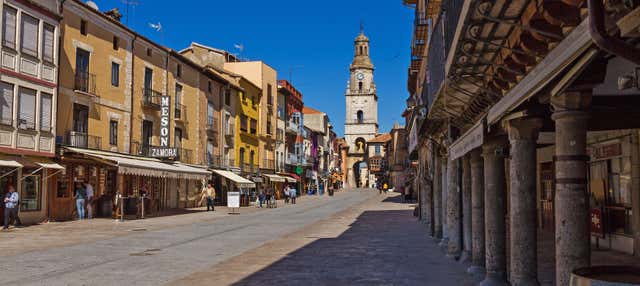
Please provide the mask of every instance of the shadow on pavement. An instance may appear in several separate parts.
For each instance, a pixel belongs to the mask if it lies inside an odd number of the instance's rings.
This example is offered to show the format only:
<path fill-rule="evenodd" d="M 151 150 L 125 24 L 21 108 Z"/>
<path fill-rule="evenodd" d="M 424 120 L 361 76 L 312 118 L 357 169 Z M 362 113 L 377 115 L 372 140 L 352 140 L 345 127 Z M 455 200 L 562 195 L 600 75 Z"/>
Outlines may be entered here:
<path fill-rule="evenodd" d="M 464 266 L 451 260 L 446 260 L 440 249 L 427 236 L 425 227 L 414 219 L 411 210 L 388 210 L 384 211 L 364 211 L 345 232 L 334 238 L 319 238 L 279 260 L 235 283 L 232 285 L 472 285 L 472 281 L 464 272 Z M 395 202 L 394 198 L 387 199 Z"/>

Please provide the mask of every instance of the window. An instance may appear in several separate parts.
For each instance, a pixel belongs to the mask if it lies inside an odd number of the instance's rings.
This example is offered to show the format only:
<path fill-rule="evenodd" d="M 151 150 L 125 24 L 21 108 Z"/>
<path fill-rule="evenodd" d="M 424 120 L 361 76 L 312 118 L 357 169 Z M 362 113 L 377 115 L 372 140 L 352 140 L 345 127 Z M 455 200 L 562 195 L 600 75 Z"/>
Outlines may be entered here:
<path fill-rule="evenodd" d="M 40 175 L 27 175 L 23 177 L 21 193 L 20 194 L 20 211 L 35 211 L 40 210 Z M 34 170 L 24 170 L 27 174 L 31 173 Z"/>
<path fill-rule="evenodd" d="M 0 124 L 5 125 L 13 125 L 13 108 L 14 86 L 4 82 L 0 82 Z"/>
<path fill-rule="evenodd" d="M 3 8 L 2 36 L 2 46 L 16 50 L 16 28 L 17 10 L 5 5 Z"/>
<path fill-rule="evenodd" d="M 45 23 L 43 27 L 44 27 L 43 32 L 43 41 L 42 39 L 43 47 L 42 49 L 43 53 L 43 60 L 50 63 L 53 63 L 54 57 L 54 32 L 55 28 L 51 25 Z"/>
<path fill-rule="evenodd" d="M 363 88 L 363 83 L 361 82 L 358 83 L 358 88 L 359 92 L 362 92 Z"/>
<path fill-rule="evenodd" d="M 177 68 L 176 73 L 178 78 L 180 78 L 182 75 L 182 66 L 181 64 L 177 64 Z"/>
<path fill-rule="evenodd" d="M 119 38 L 115 36 L 113 36 L 112 42 L 112 46 L 113 50 L 116 50 L 116 52 L 119 48 Z"/>
<path fill-rule="evenodd" d="M 174 131 L 174 146 L 177 148 L 181 148 L 182 146 L 182 129 L 178 128 L 175 128 Z"/>
<path fill-rule="evenodd" d="M 208 84 L 207 89 L 210 94 L 212 91 L 212 85 L 211 81 L 208 81 Z"/>
<path fill-rule="evenodd" d="M 266 133 L 269 135 L 273 134 L 272 133 L 272 127 L 271 120 L 269 119 L 267 120 Z"/>
<path fill-rule="evenodd" d="M 251 134 L 257 134 L 257 120 L 253 119 L 251 119 L 250 122 Z"/>
<path fill-rule="evenodd" d="M 380 155 L 381 153 L 381 146 L 379 145 L 375 145 L 375 153 L 376 155 Z"/>
<path fill-rule="evenodd" d="M 246 132 L 248 127 L 247 128 L 248 123 L 247 121 L 248 119 L 246 115 L 242 114 L 240 116 L 240 130 Z"/>
<path fill-rule="evenodd" d="M 267 98 L 268 102 L 267 103 L 271 105 L 273 104 L 272 87 L 272 85 L 271 84 L 267 84 Z"/>
<path fill-rule="evenodd" d="M 41 93 L 40 112 L 40 130 L 46 132 L 51 132 L 52 128 L 52 95 L 45 93 Z"/>
<path fill-rule="evenodd" d="M 118 63 L 112 62 L 111 71 L 111 85 L 115 87 L 118 87 L 119 85 L 119 69 L 120 65 Z"/>
<path fill-rule="evenodd" d="M 147 48 L 146 53 L 148 57 L 151 57 L 152 56 L 152 52 L 151 48 Z"/>
<path fill-rule="evenodd" d="M 83 35 L 87 35 L 87 21 L 83 20 L 81 20 L 80 25 L 80 33 Z"/>
<path fill-rule="evenodd" d="M 214 145 L 213 141 L 209 140 L 207 142 L 206 150 L 207 162 L 209 166 L 214 165 L 214 155 L 213 157 L 214 149 Z"/>
<path fill-rule="evenodd" d="M 175 111 L 175 118 L 181 118 L 182 108 L 181 110 L 182 100 L 182 87 L 180 84 L 176 84 L 175 87 L 175 96 L 174 101 L 175 101 L 174 105 Z"/>
<path fill-rule="evenodd" d="M 19 97 L 19 110 L 18 127 L 22 129 L 35 129 L 35 110 L 36 92 L 37 91 L 25 88 L 20 88 Z"/>
<path fill-rule="evenodd" d="M 364 115 L 362 110 L 358 110 L 357 113 L 357 123 L 362 124 L 360 123 L 364 123 Z"/>
<path fill-rule="evenodd" d="M 39 20 L 26 14 L 22 13 L 21 16 L 21 26 L 22 24 L 21 33 L 21 51 L 26 54 L 36 57 L 38 56 L 38 34 Z"/>
<path fill-rule="evenodd" d="M 230 106 L 230 102 L 231 90 L 229 89 L 225 89 L 225 105 Z"/>
<path fill-rule="evenodd" d="M 115 120 L 111 120 L 109 126 L 109 141 L 110 145 L 112 145 L 117 146 L 118 142 L 118 122 Z"/>

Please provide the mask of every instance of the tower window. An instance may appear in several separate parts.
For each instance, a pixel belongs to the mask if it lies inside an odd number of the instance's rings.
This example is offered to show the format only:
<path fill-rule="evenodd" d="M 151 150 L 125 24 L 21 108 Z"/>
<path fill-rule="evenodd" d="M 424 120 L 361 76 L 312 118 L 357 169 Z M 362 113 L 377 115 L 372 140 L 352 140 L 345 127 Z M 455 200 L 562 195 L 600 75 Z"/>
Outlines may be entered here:
<path fill-rule="evenodd" d="M 357 123 L 360 124 L 364 123 L 364 115 L 362 110 L 358 110 L 357 113 Z"/>
<path fill-rule="evenodd" d="M 360 81 L 358 84 L 358 88 L 359 92 L 362 92 L 363 88 L 363 83 Z"/>
<path fill-rule="evenodd" d="M 363 55 L 364 54 L 363 50 L 363 46 L 360 46 L 360 55 Z"/>

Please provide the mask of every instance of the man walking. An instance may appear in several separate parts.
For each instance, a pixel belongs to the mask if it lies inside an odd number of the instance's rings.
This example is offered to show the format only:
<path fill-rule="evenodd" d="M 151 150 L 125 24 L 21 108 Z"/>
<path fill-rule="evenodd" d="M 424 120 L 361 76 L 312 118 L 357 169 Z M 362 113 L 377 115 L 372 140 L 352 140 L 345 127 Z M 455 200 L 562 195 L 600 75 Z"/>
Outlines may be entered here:
<path fill-rule="evenodd" d="M 87 196 L 86 201 L 86 216 L 88 219 L 92 219 L 93 211 L 93 206 L 94 190 L 92 186 L 88 181 L 86 184 L 85 182 L 85 191 Z"/>
<path fill-rule="evenodd" d="M 214 188 L 210 182 L 209 182 L 205 190 L 205 194 L 207 203 L 207 210 L 208 212 L 210 207 L 211 209 L 211 211 L 215 211 L 214 206 L 214 202 L 216 194 L 216 192 Z"/>
<path fill-rule="evenodd" d="M 18 208 L 19 196 L 15 189 L 12 185 L 8 185 L 8 191 L 5 196 L 4 199 L 5 208 L 4 213 L 4 221 L 3 230 L 7 230 L 9 225 L 10 219 L 14 219 L 14 226 L 18 227 L 22 225 L 18 215 Z"/>
<path fill-rule="evenodd" d="M 295 188 L 291 188 L 289 191 L 290 201 L 291 199 L 291 204 L 296 204 L 297 190 Z"/>

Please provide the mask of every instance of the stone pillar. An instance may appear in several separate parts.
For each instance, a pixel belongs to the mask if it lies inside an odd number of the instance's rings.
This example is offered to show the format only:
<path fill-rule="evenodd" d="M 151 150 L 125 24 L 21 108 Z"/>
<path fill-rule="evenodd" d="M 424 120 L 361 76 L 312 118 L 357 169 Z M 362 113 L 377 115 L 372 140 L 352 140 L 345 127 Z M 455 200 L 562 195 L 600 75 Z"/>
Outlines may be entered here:
<path fill-rule="evenodd" d="M 589 114 L 584 109 L 590 105 L 592 94 L 580 92 L 566 92 L 550 99 L 554 109 L 552 118 L 555 122 L 555 178 L 556 182 L 555 203 L 555 233 L 556 261 L 556 285 L 569 285 L 571 272 L 575 269 L 590 266 L 590 233 L 589 210 L 589 195 L 587 181 L 587 169 L 589 157 L 586 152 L 587 119 Z"/>
<path fill-rule="evenodd" d="M 468 273 L 479 276 L 485 274 L 485 235 L 484 190 L 484 168 L 481 154 L 482 152 L 480 148 L 473 150 L 470 154 L 471 191 L 472 208 L 471 212 L 472 226 L 472 256 L 471 265 L 467 271 Z"/>
<path fill-rule="evenodd" d="M 460 257 L 462 249 L 461 211 L 461 202 L 460 198 L 461 194 L 459 171 L 459 167 L 461 159 L 457 159 L 448 161 L 447 176 L 448 187 L 447 200 L 447 232 L 449 239 L 447 249 L 447 256 L 457 259 Z"/>
<path fill-rule="evenodd" d="M 542 120 L 538 118 L 518 118 L 507 122 L 507 128 L 510 144 L 510 191 L 509 196 L 510 202 L 509 207 L 510 229 L 510 272 L 509 279 L 512 286 L 539 285 L 537 277 L 537 232 L 536 167 L 536 142 L 539 130 L 542 126 Z"/>
<path fill-rule="evenodd" d="M 631 139 L 631 177 L 632 184 L 631 187 L 633 191 L 631 200 L 632 202 L 632 225 L 634 232 L 634 254 L 636 257 L 640 257 L 640 139 L 640 130 L 636 130 L 632 132 Z"/>
<path fill-rule="evenodd" d="M 426 223 L 428 235 L 433 236 L 433 216 L 432 205 L 433 201 L 432 197 L 433 195 L 431 182 L 430 177 L 430 167 L 433 168 L 428 163 L 429 159 L 428 152 L 428 143 L 425 143 L 422 148 L 421 153 L 421 162 L 422 170 L 420 178 L 421 179 L 420 183 L 422 192 L 423 200 L 423 218 L 425 223 Z"/>
<path fill-rule="evenodd" d="M 434 174 L 433 181 L 434 187 L 433 204 L 434 208 L 433 212 L 434 216 L 434 237 L 438 240 L 442 238 L 443 233 L 442 216 L 442 174 L 441 158 L 437 149 L 437 147 L 434 147 L 433 155 L 434 157 Z"/>
<path fill-rule="evenodd" d="M 448 247 L 448 242 L 449 238 L 448 233 L 448 227 L 447 210 L 448 206 L 447 202 L 448 188 L 448 161 L 448 157 L 446 153 L 444 153 L 441 158 L 442 170 L 442 174 L 441 178 L 442 182 L 442 226 L 443 224 L 442 231 L 442 238 L 439 245 L 445 249 L 449 248 Z"/>
<path fill-rule="evenodd" d="M 485 191 L 484 195 L 485 205 L 485 260 L 486 274 L 485 278 L 480 285 L 488 286 L 499 285 L 507 285 L 506 278 L 506 227 L 505 218 L 506 198 L 505 158 L 507 142 L 506 138 L 502 137 L 495 137 L 487 140 L 483 145 L 484 173 Z"/>
<path fill-rule="evenodd" d="M 472 243 L 472 228 L 471 207 L 472 203 L 471 192 L 471 175 L 470 156 L 468 155 L 461 158 L 462 168 L 462 224 L 463 250 L 460 261 L 465 263 L 471 259 Z"/>

